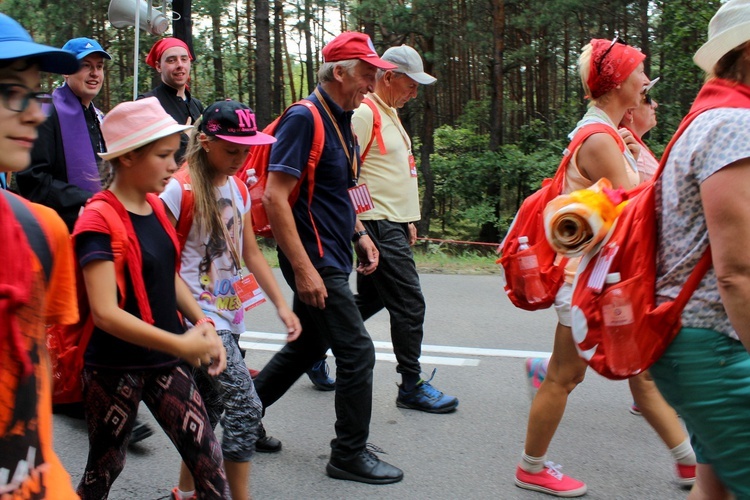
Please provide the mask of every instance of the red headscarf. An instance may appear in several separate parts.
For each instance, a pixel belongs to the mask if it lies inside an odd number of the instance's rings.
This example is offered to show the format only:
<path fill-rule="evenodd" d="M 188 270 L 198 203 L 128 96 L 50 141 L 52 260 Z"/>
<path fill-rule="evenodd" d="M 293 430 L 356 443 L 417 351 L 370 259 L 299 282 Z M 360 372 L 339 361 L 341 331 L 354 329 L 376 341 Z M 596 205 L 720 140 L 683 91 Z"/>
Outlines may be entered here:
<path fill-rule="evenodd" d="M 589 66 L 589 73 L 587 84 L 591 93 L 590 97 L 596 99 L 615 88 L 619 84 L 626 80 L 639 64 L 647 57 L 636 48 L 617 42 L 613 44 L 611 40 L 597 39 L 591 39 L 592 49 Z"/>
<path fill-rule="evenodd" d="M 189 48 L 182 40 L 172 37 L 166 37 L 159 40 L 153 45 L 146 58 L 146 63 L 153 68 L 156 69 L 157 62 L 160 62 L 163 53 L 167 50 L 174 47 L 181 47 L 188 51 L 187 52 L 192 62 L 193 58 Z"/>

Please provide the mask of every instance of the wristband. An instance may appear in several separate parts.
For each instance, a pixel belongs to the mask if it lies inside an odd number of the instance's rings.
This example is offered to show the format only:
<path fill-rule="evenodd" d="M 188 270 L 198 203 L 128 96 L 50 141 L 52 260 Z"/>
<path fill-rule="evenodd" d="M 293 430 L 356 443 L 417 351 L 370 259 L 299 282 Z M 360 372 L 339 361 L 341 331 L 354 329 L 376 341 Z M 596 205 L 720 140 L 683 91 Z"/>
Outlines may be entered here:
<path fill-rule="evenodd" d="M 356 243 L 360 238 L 369 234 L 366 230 L 362 230 L 362 231 L 355 232 L 355 233 L 352 238 L 352 242 Z"/>
<path fill-rule="evenodd" d="M 216 327 L 215 323 L 211 317 L 205 316 L 195 322 L 194 326 L 198 326 L 205 323 L 210 323 L 214 328 Z"/>

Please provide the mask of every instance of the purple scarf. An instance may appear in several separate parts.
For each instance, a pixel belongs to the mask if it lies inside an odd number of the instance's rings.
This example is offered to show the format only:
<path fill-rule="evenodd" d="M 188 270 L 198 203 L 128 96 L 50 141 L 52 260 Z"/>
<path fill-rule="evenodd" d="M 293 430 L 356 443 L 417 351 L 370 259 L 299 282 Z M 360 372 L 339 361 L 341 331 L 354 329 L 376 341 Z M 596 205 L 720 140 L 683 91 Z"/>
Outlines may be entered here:
<path fill-rule="evenodd" d="M 92 147 L 88 129 L 81 101 L 66 84 L 53 91 L 53 103 L 56 109 L 61 132 L 68 182 L 82 189 L 95 193 L 101 191 L 101 184 L 96 155 Z"/>

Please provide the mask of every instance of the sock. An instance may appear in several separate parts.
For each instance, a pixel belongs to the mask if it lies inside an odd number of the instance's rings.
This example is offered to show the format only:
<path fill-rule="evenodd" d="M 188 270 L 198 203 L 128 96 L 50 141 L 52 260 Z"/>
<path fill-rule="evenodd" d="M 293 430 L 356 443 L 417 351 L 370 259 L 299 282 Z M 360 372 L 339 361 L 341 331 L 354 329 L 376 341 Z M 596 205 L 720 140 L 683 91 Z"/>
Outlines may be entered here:
<path fill-rule="evenodd" d="M 420 380 L 419 374 L 403 373 L 402 376 L 402 387 L 404 391 L 408 392 L 414 389 Z"/>
<path fill-rule="evenodd" d="M 547 460 L 546 454 L 541 457 L 533 457 L 529 455 L 524 451 L 522 458 L 519 464 L 520 467 L 527 472 L 532 473 L 536 473 L 540 472 L 544 469 L 544 465 Z"/>
<path fill-rule="evenodd" d="M 682 443 L 675 447 L 670 450 L 673 458 L 678 464 L 685 465 L 696 465 L 696 457 L 691 445 L 689 439 L 685 439 Z"/>
<path fill-rule="evenodd" d="M 188 500 L 192 499 L 195 495 L 195 490 L 192 490 L 188 492 L 184 492 L 178 488 L 180 487 L 176 488 L 176 493 L 180 500 Z"/>

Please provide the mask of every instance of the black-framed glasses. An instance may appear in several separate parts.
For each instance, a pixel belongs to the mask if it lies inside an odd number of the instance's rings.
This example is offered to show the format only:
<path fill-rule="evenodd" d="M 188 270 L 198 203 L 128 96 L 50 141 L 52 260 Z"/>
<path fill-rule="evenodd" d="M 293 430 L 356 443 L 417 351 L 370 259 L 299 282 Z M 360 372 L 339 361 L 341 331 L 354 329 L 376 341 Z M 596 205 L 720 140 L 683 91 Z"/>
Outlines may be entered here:
<path fill-rule="evenodd" d="M 16 112 L 22 112 L 27 109 L 32 101 L 36 101 L 40 105 L 52 103 L 52 97 L 48 92 L 35 91 L 21 84 L 16 84 L 0 83 L 0 99 L 6 109 Z"/>
<path fill-rule="evenodd" d="M 597 74 L 601 74 L 602 65 L 607 56 L 611 51 L 615 45 L 619 43 L 619 44 L 626 45 L 626 42 L 616 35 L 607 49 L 605 50 L 596 63 Z"/>
<path fill-rule="evenodd" d="M 652 98 L 648 92 L 649 91 L 645 92 L 642 95 L 643 102 L 647 105 L 652 105 Z"/>

